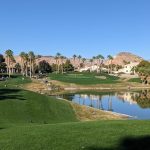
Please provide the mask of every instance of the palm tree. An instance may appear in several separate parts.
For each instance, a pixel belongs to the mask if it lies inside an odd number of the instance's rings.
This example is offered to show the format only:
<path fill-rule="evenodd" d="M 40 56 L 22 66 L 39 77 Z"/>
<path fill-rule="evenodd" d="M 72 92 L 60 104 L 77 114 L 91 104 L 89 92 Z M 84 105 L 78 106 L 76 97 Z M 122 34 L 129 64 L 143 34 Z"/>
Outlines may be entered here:
<path fill-rule="evenodd" d="M 108 70 L 109 72 L 107 73 L 112 73 L 112 63 L 113 57 L 110 55 L 107 56 L 107 57 L 109 61 L 109 63 L 108 68 L 109 66 Z"/>
<path fill-rule="evenodd" d="M 63 61 L 64 62 L 65 57 L 61 55 L 60 57 L 61 65 L 61 70 L 63 75 L 64 70 L 63 65 L 64 65 Z"/>
<path fill-rule="evenodd" d="M 29 57 L 27 53 L 25 53 L 24 58 L 25 71 L 26 78 L 28 75 L 28 67 Z"/>
<path fill-rule="evenodd" d="M 9 75 L 10 78 L 11 70 L 11 65 L 10 65 L 12 57 L 13 57 L 13 51 L 9 49 L 5 51 L 6 59 L 7 68 L 7 72 Z"/>
<path fill-rule="evenodd" d="M 20 56 L 21 60 L 21 72 L 24 77 L 25 71 L 25 64 L 24 63 L 25 59 L 24 61 L 25 56 L 25 52 L 21 52 L 19 56 Z"/>
<path fill-rule="evenodd" d="M 102 72 L 102 66 L 104 58 L 104 55 L 103 57 L 100 53 L 97 57 L 99 61 L 100 68 L 100 72 Z"/>
<path fill-rule="evenodd" d="M 86 66 L 84 64 L 86 60 L 86 58 L 82 58 L 83 66 Z"/>
<path fill-rule="evenodd" d="M 93 60 L 93 59 L 90 59 L 91 66 L 92 68 Z M 91 68 L 90 71 L 91 73 Z"/>
<path fill-rule="evenodd" d="M 77 55 L 74 54 L 73 56 L 73 60 L 74 70 L 75 72 L 75 65 L 76 67 L 75 62 Z"/>
<path fill-rule="evenodd" d="M 58 72 L 58 57 L 56 55 L 54 58 L 56 62 L 56 75 Z"/>
<path fill-rule="evenodd" d="M 78 67 L 79 65 L 79 70 L 80 68 L 80 64 L 82 56 L 80 54 L 78 57 L 79 63 Z"/>
<path fill-rule="evenodd" d="M 29 62 L 30 70 L 30 78 L 31 78 L 34 70 L 34 66 L 35 56 L 33 51 L 30 51 L 28 54 L 29 58 Z"/>
<path fill-rule="evenodd" d="M 19 73 L 20 73 L 21 69 L 21 67 L 19 63 L 16 63 L 15 66 L 16 72 Z"/>
<path fill-rule="evenodd" d="M 61 54 L 60 53 L 56 53 L 56 57 L 57 63 L 56 61 L 57 67 L 57 73 L 61 72 L 60 71 L 60 60 Z"/>
<path fill-rule="evenodd" d="M 74 62 L 73 62 L 75 66 L 75 61 L 75 60 L 77 56 L 77 55 L 74 54 L 73 56 L 73 60 Z"/>
<path fill-rule="evenodd" d="M 14 63 L 16 63 L 16 61 L 13 55 L 11 55 L 10 60 L 11 69 L 10 70 L 11 73 L 14 73 Z"/>

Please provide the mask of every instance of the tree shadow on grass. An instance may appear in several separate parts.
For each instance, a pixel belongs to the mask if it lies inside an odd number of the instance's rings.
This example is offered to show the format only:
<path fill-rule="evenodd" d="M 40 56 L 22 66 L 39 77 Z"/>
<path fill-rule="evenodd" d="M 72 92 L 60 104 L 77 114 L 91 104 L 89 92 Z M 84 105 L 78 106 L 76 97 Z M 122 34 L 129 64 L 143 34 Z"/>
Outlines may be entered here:
<path fill-rule="evenodd" d="M 112 147 L 108 148 L 98 147 L 90 146 L 92 147 L 87 147 L 86 150 L 150 150 L 150 136 L 144 136 L 142 137 L 126 137 L 121 140 L 120 139 L 119 146 L 117 147 L 113 147 L 111 148 Z"/>
<path fill-rule="evenodd" d="M 22 97 L 23 96 L 18 93 L 22 90 L 18 89 L 0 89 L 0 101 L 5 100 L 26 100 L 26 99 Z"/>

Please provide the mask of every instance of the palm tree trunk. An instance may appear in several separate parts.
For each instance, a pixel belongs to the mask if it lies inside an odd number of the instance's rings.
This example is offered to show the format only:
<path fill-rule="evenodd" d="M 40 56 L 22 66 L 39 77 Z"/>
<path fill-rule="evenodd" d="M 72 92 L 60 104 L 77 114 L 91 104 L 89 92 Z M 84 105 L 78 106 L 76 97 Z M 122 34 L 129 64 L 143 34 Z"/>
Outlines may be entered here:
<path fill-rule="evenodd" d="M 30 57 L 30 79 L 32 76 L 32 69 L 31 71 L 32 67 L 32 62 Z"/>
<path fill-rule="evenodd" d="M 9 70 L 8 68 L 9 72 L 9 78 L 11 73 L 10 66 L 10 57 L 8 57 L 8 64 Z"/>
<path fill-rule="evenodd" d="M 60 71 L 60 64 L 58 59 L 58 74 Z"/>

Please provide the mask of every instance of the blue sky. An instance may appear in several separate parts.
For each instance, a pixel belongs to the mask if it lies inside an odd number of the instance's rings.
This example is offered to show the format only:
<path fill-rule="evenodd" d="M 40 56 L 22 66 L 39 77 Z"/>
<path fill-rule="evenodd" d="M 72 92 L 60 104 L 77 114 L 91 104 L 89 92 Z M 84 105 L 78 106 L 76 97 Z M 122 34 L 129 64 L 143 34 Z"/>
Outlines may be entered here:
<path fill-rule="evenodd" d="M 36 54 L 49 55 L 54 55 L 59 52 L 67 56 L 71 56 L 74 54 L 79 54 L 85 57 L 91 57 L 98 54 L 106 56 L 109 54 L 114 55 L 121 51 L 127 51 L 132 52 L 145 58 L 150 59 L 150 0 L 0 0 L 0 53 L 3 53 L 7 49 L 12 49 L 16 55 L 21 51 L 26 51 L 33 50 Z"/>

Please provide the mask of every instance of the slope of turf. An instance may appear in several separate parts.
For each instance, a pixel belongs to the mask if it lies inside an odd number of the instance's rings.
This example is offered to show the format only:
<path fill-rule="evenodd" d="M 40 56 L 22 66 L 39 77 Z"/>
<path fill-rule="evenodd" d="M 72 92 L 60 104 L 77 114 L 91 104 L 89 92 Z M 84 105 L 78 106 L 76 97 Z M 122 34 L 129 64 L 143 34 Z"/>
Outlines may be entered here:
<path fill-rule="evenodd" d="M 8 87 L 16 87 L 21 85 L 22 84 L 30 83 L 31 81 L 32 80 L 28 77 L 24 77 L 20 75 L 10 75 L 12 76 L 4 81 L 0 81 L 0 87 L 4 87 L 6 85 Z"/>
<path fill-rule="evenodd" d="M 57 99 L 46 96 L 36 93 L 24 90 L 19 89 L 15 89 L 3 88 L 4 89 L 0 89 L 0 123 L 10 124 L 23 123 L 42 123 L 44 124 L 49 123 L 64 122 L 77 121 L 74 112 L 71 107 L 67 102 L 58 100 Z"/>
<path fill-rule="evenodd" d="M 74 123 L 70 123 L 50 125 L 35 125 L 18 127 L 14 127 L 6 129 L 0 129 L 0 145 L 1 149 L 10 150 L 18 150 L 16 149 L 25 150 L 42 150 L 40 149 L 47 150 L 83 150 L 81 149 L 88 150 L 132 150 L 136 149 L 141 150 L 145 150 L 144 147 L 148 145 L 149 147 L 150 137 L 147 135 L 150 135 L 150 121 L 101 121 L 99 122 L 94 122 Z"/>
<path fill-rule="evenodd" d="M 50 74 L 50 79 L 55 80 L 56 80 L 68 83 L 82 84 L 82 85 L 86 84 L 84 85 L 93 84 L 111 84 L 120 82 L 117 80 L 120 78 L 113 76 L 111 76 L 107 74 L 103 74 L 89 73 L 67 73 L 65 74 Z"/>

